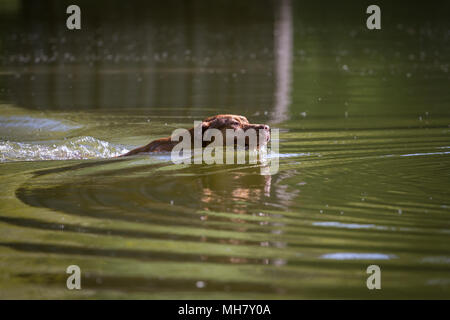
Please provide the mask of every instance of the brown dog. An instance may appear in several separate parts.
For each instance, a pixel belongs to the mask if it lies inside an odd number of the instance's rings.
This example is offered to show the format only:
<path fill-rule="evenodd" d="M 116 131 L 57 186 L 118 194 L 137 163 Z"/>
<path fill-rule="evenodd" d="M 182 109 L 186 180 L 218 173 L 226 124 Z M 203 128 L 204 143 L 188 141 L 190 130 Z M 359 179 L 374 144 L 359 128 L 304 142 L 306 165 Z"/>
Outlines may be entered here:
<path fill-rule="evenodd" d="M 207 118 L 202 121 L 202 135 L 207 129 L 211 129 L 213 128 L 222 131 L 223 136 L 225 136 L 226 129 L 231 129 L 235 130 L 242 129 L 244 132 L 249 129 L 254 129 L 258 134 L 258 139 L 257 143 L 258 147 L 263 144 L 266 144 L 270 139 L 270 130 L 269 126 L 262 124 L 250 124 L 246 117 L 237 115 L 224 114 L 210 117 Z M 170 152 L 175 145 L 179 143 L 178 141 L 172 141 L 170 136 L 166 138 L 163 138 L 153 141 L 146 145 L 132 150 L 120 156 L 126 156 L 135 155 L 140 153 L 157 152 Z M 193 146 L 194 134 L 194 128 L 189 129 L 192 139 L 192 144 Z M 259 141 L 259 135 L 261 129 L 265 140 L 266 141 Z M 202 141 L 202 147 L 206 147 L 211 141 Z M 246 137 L 246 146 L 248 146 L 248 140 Z"/>

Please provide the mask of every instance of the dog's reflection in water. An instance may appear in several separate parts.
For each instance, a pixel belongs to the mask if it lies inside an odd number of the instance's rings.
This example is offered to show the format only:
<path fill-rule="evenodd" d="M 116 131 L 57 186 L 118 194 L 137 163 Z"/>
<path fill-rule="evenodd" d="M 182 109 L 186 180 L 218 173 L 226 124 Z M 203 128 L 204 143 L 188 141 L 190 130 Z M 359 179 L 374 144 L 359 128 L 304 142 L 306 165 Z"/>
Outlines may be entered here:
<path fill-rule="evenodd" d="M 240 214 L 244 214 L 248 213 L 249 206 L 257 206 L 271 196 L 271 187 L 272 175 L 261 175 L 259 168 L 255 168 L 250 172 L 240 172 L 227 171 L 216 173 L 212 175 L 208 175 L 202 176 L 199 180 L 199 187 L 201 191 L 200 200 L 204 210 L 231 212 Z"/>
<path fill-rule="evenodd" d="M 225 208 L 230 208 L 235 213 L 246 213 L 248 204 L 247 202 L 261 201 L 265 197 L 270 197 L 271 179 L 271 175 L 266 176 L 259 176 L 260 185 L 256 184 L 249 186 L 243 186 L 246 184 L 244 183 L 235 184 L 232 180 L 230 185 L 235 187 L 228 188 L 221 186 L 219 193 L 217 189 L 210 186 L 211 182 L 210 180 L 202 190 L 201 201 L 206 205 L 204 209 L 208 210 L 208 204 L 223 204 Z M 235 180 L 245 180 L 245 176 L 242 174 L 234 174 L 231 178 Z M 221 193 L 226 190 L 230 192 L 226 194 Z"/>
<path fill-rule="evenodd" d="M 263 212 L 267 208 L 267 204 L 274 204 L 270 208 L 278 208 L 290 206 L 299 194 L 300 190 L 291 188 L 283 181 L 299 174 L 290 170 L 274 175 L 267 174 L 269 169 L 268 166 L 261 166 L 259 167 L 246 169 L 245 171 L 227 171 L 219 172 L 209 175 L 202 175 L 198 181 L 198 188 L 200 192 L 199 200 L 203 210 L 210 211 L 229 212 L 241 214 L 248 214 L 252 212 Z"/>
<path fill-rule="evenodd" d="M 200 198 L 201 206 L 205 213 L 201 218 L 208 221 L 208 211 L 227 213 L 231 213 L 226 220 L 233 223 L 233 230 L 237 232 L 248 233 L 257 230 L 273 235 L 281 235 L 284 231 L 285 223 L 279 220 L 281 215 L 264 212 L 268 209 L 275 209 L 280 206 L 280 200 L 286 205 L 298 195 L 298 190 L 290 190 L 283 184 L 279 184 L 283 181 L 277 177 L 268 174 L 264 175 L 264 167 L 252 168 L 251 171 L 241 171 L 237 172 L 229 171 L 220 172 L 213 175 L 205 175 L 199 181 L 201 193 Z M 265 247 L 282 247 L 287 246 L 285 242 L 277 239 L 273 239 L 269 241 L 260 241 L 258 246 Z M 246 244 L 246 240 L 234 238 L 229 238 L 218 241 L 227 245 L 231 244 L 236 245 Z M 274 264 L 281 265 L 287 262 L 282 259 L 273 259 L 267 257 L 262 259 L 257 263 L 268 264 Z M 241 257 L 229 257 L 230 263 L 236 264 L 249 262 L 247 258 Z M 256 215 L 262 219 L 247 219 L 247 215 Z M 275 207 L 268 205 L 268 203 L 272 203 Z M 262 226 L 263 229 L 254 229 Z M 215 216 L 210 218 L 215 220 Z M 280 187 L 279 191 L 276 190 Z"/>

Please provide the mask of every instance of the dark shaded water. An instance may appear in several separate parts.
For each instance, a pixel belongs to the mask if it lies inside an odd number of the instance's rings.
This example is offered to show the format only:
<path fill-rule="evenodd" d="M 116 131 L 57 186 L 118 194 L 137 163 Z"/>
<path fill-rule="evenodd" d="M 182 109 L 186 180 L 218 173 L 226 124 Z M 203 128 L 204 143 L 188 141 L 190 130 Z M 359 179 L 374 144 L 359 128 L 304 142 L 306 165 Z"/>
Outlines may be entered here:
<path fill-rule="evenodd" d="M 203 1 L 171 2 L 165 5 L 111 1 L 103 8 L 81 1 L 83 24 L 81 32 L 65 31 L 65 1 L 5 1 L 0 10 L 0 281 L 0 298 L 449 298 L 450 274 L 450 173 L 449 44 L 448 3 L 439 1 L 426 8 L 409 4 L 408 10 L 382 2 L 382 31 L 368 31 L 365 27 L 365 4 L 328 5 L 283 1 L 217 2 L 213 5 Z M 255 123 L 267 123 L 280 130 L 280 172 L 267 176 L 264 165 L 174 165 L 163 155 L 108 159 L 155 138 L 169 135 L 175 128 L 192 126 L 193 120 L 224 112 L 244 114 Z M 74 263 L 82 267 L 82 291 L 66 290 L 66 267 Z M 366 289 L 366 267 L 372 264 L 381 266 L 382 290 L 375 292 Z"/>

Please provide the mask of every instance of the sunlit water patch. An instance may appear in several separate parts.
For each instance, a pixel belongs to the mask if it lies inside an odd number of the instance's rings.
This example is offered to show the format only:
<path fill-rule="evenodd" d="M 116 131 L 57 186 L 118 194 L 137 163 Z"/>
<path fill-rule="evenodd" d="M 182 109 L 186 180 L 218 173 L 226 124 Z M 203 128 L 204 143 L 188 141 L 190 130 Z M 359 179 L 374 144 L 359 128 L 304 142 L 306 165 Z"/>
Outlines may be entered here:
<path fill-rule="evenodd" d="M 76 129 L 81 127 L 80 125 L 70 124 L 57 120 L 45 118 L 39 118 L 28 116 L 0 116 L 0 127 L 2 130 L 15 129 L 13 130 L 23 129 L 33 131 L 67 131 Z"/>
<path fill-rule="evenodd" d="M 333 227 L 339 228 L 356 229 L 373 229 L 384 230 L 388 229 L 387 227 L 383 226 L 378 226 L 371 224 L 366 224 L 348 223 L 344 223 L 333 221 L 328 221 L 324 222 L 314 222 L 313 224 L 314 226 Z"/>
<path fill-rule="evenodd" d="M 391 259 L 397 257 L 395 255 L 391 255 L 376 253 L 334 253 L 330 254 L 326 254 L 320 257 L 324 259 L 343 260 L 386 260 Z"/>

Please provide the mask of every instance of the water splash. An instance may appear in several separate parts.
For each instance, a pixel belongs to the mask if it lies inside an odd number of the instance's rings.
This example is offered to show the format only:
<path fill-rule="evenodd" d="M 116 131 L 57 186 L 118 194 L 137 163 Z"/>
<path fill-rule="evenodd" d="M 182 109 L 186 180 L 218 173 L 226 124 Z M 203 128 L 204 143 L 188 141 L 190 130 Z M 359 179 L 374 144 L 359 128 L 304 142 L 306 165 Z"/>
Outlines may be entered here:
<path fill-rule="evenodd" d="M 6 141 L 0 141 L 0 162 L 19 161 L 54 160 L 84 159 L 103 158 L 109 158 L 117 156 L 129 150 L 119 145 L 115 145 L 89 136 L 84 136 L 66 140 L 55 143 L 29 143 Z"/>

